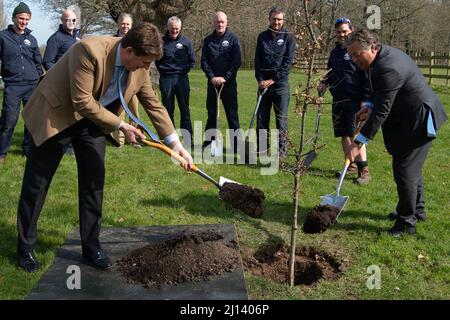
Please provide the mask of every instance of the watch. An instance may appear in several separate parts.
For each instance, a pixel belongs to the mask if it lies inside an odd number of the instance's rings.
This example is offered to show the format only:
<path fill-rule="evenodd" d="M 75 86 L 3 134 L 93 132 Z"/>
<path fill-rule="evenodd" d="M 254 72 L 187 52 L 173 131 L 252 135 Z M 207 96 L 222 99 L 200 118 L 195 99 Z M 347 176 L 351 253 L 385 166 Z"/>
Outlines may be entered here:
<path fill-rule="evenodd" d="M 361 148 L 364 144 L 364 143 L 356 139 L 355 138 L 354 142 L 357 146 Z"/>

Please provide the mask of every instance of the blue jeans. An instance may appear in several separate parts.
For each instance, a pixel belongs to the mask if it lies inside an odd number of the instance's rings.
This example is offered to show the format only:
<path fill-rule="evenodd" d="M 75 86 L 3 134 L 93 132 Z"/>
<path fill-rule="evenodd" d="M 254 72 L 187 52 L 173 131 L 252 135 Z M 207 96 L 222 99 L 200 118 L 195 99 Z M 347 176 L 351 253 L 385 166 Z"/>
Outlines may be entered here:
<path fill-rule="evenodd" d="M 269 141 L 268 136 L 270 121 L 270 116 L 272 106 L 273 104 L 276 120 L 276 127 L 279 131 L 279 149 L 280 155 L 284 155 L 287 151 L 287 147 L 288 141 L 287 137 L 288 131 L 288 112 L 290 97 L 290 92 L 289 83 L 287 80 L 281 82 L 275 83 L 269 87 L 262 99 L 257 114 L 257 133 L 258 152 L 262 152 L 269 148 Z M 261 136 L 266 141 L 260 141 L 260 134 L 259 135 L 260 130 L 265 130 L 266 134 Z"/>
<path fill-rule="evenodd" d="M 37 84 L 27 85 L 12 85 L 6 84 L 4 90 L 2 110 L 0 121 L 0 158 L 6 157 L 11 141 L 16 124 L 17 124 L 20 112 L 20 108 L 21 102 L 25 106 Z M 24 134 L 22 146 L 22 150 L 25 155 L 27 155 L 30 144 L 30 136 L 25 126 L 24 127 Z"/>

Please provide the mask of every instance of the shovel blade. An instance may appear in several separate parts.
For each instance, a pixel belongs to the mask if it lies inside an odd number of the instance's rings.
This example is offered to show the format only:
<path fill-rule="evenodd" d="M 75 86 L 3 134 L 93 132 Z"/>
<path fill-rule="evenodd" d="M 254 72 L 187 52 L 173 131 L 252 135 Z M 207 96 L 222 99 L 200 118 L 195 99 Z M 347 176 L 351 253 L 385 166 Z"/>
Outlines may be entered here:
<path fill-rule="evenodd" d="M 241 184 L 237 182 L 227 178 L 220 176 L 219 181 L 219 185 L 222 186 L 223 186 L 223 184 L 228 182 L 229 183 Z"/>
<path fill-rule="evenodd" d="M 213 140 L 211 143 L 211 157 L 222 157 L 223 153 L 223 142 L 220 140 Z"/>
<path fill-rule="evenodd" d="M 339 212 L 336 218 L 337 219 L 342 211 L 349 198 L 348 196 L 341 196 L 333 195 L 329 194 L 322 197 L 322 201 L 321 201 L 320 205 L 330 205 L 339 208 Z"/>
<path fill-rule="evenodd" d="M 303 166 L 306 166 L 304 167 L 309 168 L 314 160 L 317 158 L 317 154 L 314 150 L 305 157 L 303 162 Z"/>

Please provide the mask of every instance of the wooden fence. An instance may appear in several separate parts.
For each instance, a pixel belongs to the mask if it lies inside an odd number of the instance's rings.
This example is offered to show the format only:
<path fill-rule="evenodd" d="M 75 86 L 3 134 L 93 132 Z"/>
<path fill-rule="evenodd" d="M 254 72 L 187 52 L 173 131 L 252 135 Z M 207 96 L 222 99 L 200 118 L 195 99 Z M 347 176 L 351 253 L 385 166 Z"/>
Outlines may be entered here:
<path fill-rule="evenodd" d="M 448 86 L 450 82 L 450 52 L 446 54 L 440 54 L 432 52 L 427 55 L 420 55 L 417 53 L 412 54 L 411 56 L 415 61 L 420 68 L 430 84 L 432 83 L 433 79 L 439 79 L 444 80 L 446 85 Z"/>
<path fill-rule="evenodd" d="M 449 86 L 450 82 L 450 52 L 446 54 L 436 53 L 432 52 L 425 55 L 421 55 L 416 52 L 409 55 L 414 60 L 421 70 L 425 78 L 427 78 L 430 85 L 435 80 L 440 80 L 433 83 L 444 84 Z M 320 57 L 316 58 L 314 69 L 318 71 L 322 70 L 326 70 L 328 57 Z M 303 62 L 299 62 L 295 67 L 301 70 L 306 70 L 306 64 Z"/>

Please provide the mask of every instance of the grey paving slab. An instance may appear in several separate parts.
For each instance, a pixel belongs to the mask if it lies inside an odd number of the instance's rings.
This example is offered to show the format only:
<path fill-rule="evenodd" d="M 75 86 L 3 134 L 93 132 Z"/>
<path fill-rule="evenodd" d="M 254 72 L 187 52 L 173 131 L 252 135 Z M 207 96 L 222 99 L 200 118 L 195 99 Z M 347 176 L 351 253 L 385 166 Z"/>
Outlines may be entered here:
<path fill-rule="evenodd" d="M 228 272 L 205 281 L 181 283 L 176 285 L 165 285 L 160 288 L 145 288 L 137 284 L 127 283 L 120 275 L 116 266 L 106 271 L 98 270 L 82 263 L 81 244 L 77 226 L 69 235 L 65 243 L 58 252 L 53 264 L 40 280 L 38 284 L 32 291 L 27 298 L 32 300 L 63 299 L 84 299 L 88 300 L 99 299 L 170 300 L 244 300 L 248 299 L 242 265 L 232 273 Z M 134 250 L 150 244 L 155 244 L 175 237 L 183 232 L 190 232 L 213 231 L 223 236 L 225 240 L 229 241 L 233 240 L 237 242 L 236 226 L 227 224 L 209 225 L 150 226 L 146 227 L 114 228 L 102 228 L 100 238 L 103 247 L 108 254 L 113 263 Z M 70 266 L 79 266 L 81 289 L 69 289 L 67 283 L 69 278 L 69 284 L 73 284 L 73 274 L 66 272 Z"/>

